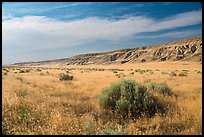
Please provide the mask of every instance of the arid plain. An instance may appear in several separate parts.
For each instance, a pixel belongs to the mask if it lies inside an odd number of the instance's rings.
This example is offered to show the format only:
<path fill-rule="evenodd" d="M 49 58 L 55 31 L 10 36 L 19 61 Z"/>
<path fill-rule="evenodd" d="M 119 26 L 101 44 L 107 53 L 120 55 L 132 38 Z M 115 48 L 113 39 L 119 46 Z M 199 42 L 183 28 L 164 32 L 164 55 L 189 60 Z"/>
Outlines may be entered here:
<path fill-rule="evenodd" d="M 128 63 L 118 65 L 114 64 L 106 65 L 70 65 L 65 68 L 59 67 L 21 67 L 8 67 L 2 68 L 2 116 L 3 134 L 202 134 L 202 62 L 169 61 L 161 62 L 138 63 L 132 64 Z M 157 113 L 151 118 L 144 116 L 138 118 L 120 117 L 119 115 L 103 109 L 99 104 L 98 98 L 104 88 L 108 87 L 112 84 L 122 79 L 132 79 L 144 85 L 149 82 L 164 82 L 169 86 L 173 95 L 171 96 L 164 96 L 161 94 L 155 94 L 155 97 L 162 103 L 168 106 L 164 114 Z M 60 73 L 68 74 L 73 76 L 73 80 L 69 81 L 62 81 L 58 78 Z M 20 73 L 22 69 L 26 73 Z M 172 75 L 174 71 L 176 75 Z M 184 71 L 185 75 L 181 75 Z"/>

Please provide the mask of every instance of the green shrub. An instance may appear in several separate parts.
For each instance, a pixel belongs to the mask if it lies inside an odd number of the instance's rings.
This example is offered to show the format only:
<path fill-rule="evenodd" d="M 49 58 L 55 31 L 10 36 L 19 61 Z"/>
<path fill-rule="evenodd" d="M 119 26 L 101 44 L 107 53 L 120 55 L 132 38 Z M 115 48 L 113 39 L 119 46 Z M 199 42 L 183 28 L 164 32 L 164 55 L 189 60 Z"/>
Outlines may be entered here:
<path fill-rule="evenodd" d="M 140 69 L 136 69 L 135 72 L 140 72 L 138 73 L 143 74 L 149 72 L 151 74 L 153 74 L 153 70 L 148 70 L 150 69 L 144 70 Z"/>
<path fill-rule="evenodd" d="M 7 75 L 8 73 L 7 72 L 3 72 L 3 75 Z"/>
<path fill-rule="evenodd" d="M 168 74 L 169 76 L 169 73 L 167 72 L 161 72 L 161 74 L 165 74 L 163 75 Z"/>
<path fill-rule="evenodd" d="M 28 95 L 27 91 L 25 90 L 20 90 L 16 92 L 16 96 L 22 98 L 23 98 Z"/>
<path fill-rule="evenodd" d="M 38 68 L 38 69 L 35 70 L 37 71 L 42 71 L 42 70 Z"/>
<path fill-rule="evenodd" d="M 147 88 L 144 86 L 138 83 L 137 83 L 133 80 L 123 80 L 119 82 L 112 84 L 112 86 L 103 90 L 102 89 L 102 93 L 99 97 L 99 103 L 102 108 L 111 110 L 118 113 L 118 114 L 122 114 L 124 116 L 130 115 L 135 116 L 139 116 L 146 113 L 147 115 L 152 116 L 156 111 L 157 104 L 155 99 L 154 99 L 152 95 L 147 92 Z"/>
<path fill-rule="evenodd" d="M 171 72 L 170 76 L 171 75 L 172 76 L 176 76 L 177 74 L 175 72 Z"/>
<path fill-rule="evenodd" d="M 125 74 L 121 73 L 115 75 L 119 78 L 124 77 L 125 77 Z"/>
<path fill-rule="evenodd" d="M 31 110 L 27 107 L 20 107 L 18 111 L 18 115 L 22 118 L 24 118 L 22 119 L 26 118 L 31 115 Z"/>
<path fill-rule="evenodd" d="M 184 71 L 180 73 L 179 76 L 187 76 L 188 73 L 185 71 Z"/>
<path fill-rule="evenodd" d="M 166 95 L 167 95 L 171 96 L 172 94 L 171 90 L 166 83 L 158 83 L 154 82 L 151 82 L 147 83 L 147 86 L 149 90 L 158 91 L 163 94 Z"/>
<path fill-rule="evenodd" d="M 19 70 L 19 73 L 27 73 L 23 70 Z"/>
<path fill-rule="evenodd" d="M 198 74 L 202 74 L 202 71 L 197 71 Z"/>
<path fill-rule="evenodd" d="M 23 82 L 23 78 L 21 77 L 17 77 L 16 79 L 20 81 L 21 81 L 21 84 Z"/>
<path fill-rule="evenodd" d="M 68 74 L 61 73 L 59 76 L 61 81 L 64 80 L 73 80 L 73 76 L 69 76 Z"/>
<path fill-rule="evenodd" d="M 125 74 L 123 73 L 118 74 L 123 77 L 125 77 Z"/>
<path fill-rule="evenodd" d="M 136 69 L 135 72 L 140 72 L 140 69 Z"/>
<path fill-rule="evenodd" d="M 146 72 L 143 70 L 142 70 L 138 73 L 143 74 Z"/>
<path fill-rule="evenodd" d="M 150 75 L 151 74 L 155 73 L 153 71 L 149 71 Z"/>
<path fill-rule="evenodd" d="M 129 73 L 132 75 L 134 75 L 134 72 Z"/>
<path fill-rule="evenodd" d="M 67 69 L 66 73 L 70 73 Z"/>
<path fill-rule="evenodd" d="M 5 68 L 3 68 L 4 71 L 9 72 L 9 70 Z"/>
<path fill-rule="evenodd" d="M 181 70 L 187 72 L 190 70 Z"/>
<path fill-rule="evenodd" d="M 44 73 L 40 72 L 40 75 L 42 76 L 46 75 Z"/>
<path fill-rule="evenodd" d="M 95 128 L 92 120 L 89 120 L 86 126 L 86 130 L 87 134 L 92 135 L 96 134 L 95 133 L 95 129 L 94 131 Z"/>
<path fill-rule="evenodd" d="M 146 72 L 145 70 L 137 69 L 136 68 L 135 72 L 140 72 L 138 73 L 142 74 Z"/>
<path fill-rule="evenodd" d="M 127 135 L 128 134 L 126 130 L 125 130 L 121 127 L 119 127 L 114 129 L 110 128 L 106 128 L 98 132 L 97 135 Z"/>
<path fill-rule="evenodd" d="M 105 69 L 99 68 L 99 71 L 105 71 Z"/>
<path fill-rule="evenodd" d="M 26 73 L 30 72 L 30 69 L 26 69 L 25 71 Z"/>
<path fill-rule="evenodd" d="M 113 73 L 119 73 L 117 71 L 113 71 Z"/>

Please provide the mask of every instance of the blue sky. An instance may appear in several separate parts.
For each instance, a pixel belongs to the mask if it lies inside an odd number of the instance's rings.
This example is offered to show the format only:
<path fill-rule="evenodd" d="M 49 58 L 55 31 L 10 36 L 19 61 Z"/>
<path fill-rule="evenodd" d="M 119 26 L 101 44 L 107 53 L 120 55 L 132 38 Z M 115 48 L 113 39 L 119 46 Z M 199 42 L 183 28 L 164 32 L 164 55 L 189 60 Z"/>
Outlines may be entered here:
<path fill-rule="evenodd" d="M 37 61 L 70 57 L 81 53 L 100 52 L 128 48 L 160 44 L 166 42 L 193 36 L 202 35 L 202 4 L 199 2 L 3 2 L 2 7 L 2 63 L 7 64 L 28 61 Z"/>

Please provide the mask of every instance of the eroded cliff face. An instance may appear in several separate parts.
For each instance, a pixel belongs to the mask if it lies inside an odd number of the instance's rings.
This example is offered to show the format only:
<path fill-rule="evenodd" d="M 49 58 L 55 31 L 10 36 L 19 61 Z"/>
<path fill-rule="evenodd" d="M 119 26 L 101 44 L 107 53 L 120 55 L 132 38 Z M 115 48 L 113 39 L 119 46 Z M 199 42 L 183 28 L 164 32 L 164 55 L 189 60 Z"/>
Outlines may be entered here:
<path fill-rule="evenodd" d="M 143 62 L 160 61 L 176 61 L 180 60 L 185 61 L 202 61 L 202 36 L 195 36 L 197 37 L 193 37 L 171 42 L 166 43 L 156 46 L 150 46 L 137 48 L 129 49 L 125 49 L 114 51 L 99 53 L 82 54 L 70 58 L 66 58 L 57 60 L 46 61 L 31 63 L 19 63 L 22 65 L 28 64 L 33 65 L 43 65 L 47 64 L 47 65 L 55 63 L 55 64 L 66 65 L 78 65 L 99 64 L 109 64 L 116 63 L 118 64 Z"/>
<path fill-rule="evenodd" d="M 123 64 L 124 63 L 145 62 L 156 61 L 168 61 L 166 60 L 172 61 L 183 60 L 188 61 L 192 60 L 193 61 L 201 61 L 202 59 L 202 36 L 196 36 L 198 37 L 194 37 L 181 40 L 177 41 L 170 42 L 156 46 L 142 47 L 140 48 L 126 49 L 114 51 L 102 53 L 84 54 L 72 57 L 67 60 L 67 65 L 73 65 L 98 64 L 102 64 L 119 63 Z"/>

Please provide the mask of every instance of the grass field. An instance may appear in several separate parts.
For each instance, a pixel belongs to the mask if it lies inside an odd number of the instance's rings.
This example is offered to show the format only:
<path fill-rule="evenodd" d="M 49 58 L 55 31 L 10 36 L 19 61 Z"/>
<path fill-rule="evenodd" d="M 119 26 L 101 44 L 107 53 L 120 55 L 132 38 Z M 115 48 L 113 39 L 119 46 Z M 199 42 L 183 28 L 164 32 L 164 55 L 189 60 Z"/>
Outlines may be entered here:
<path fill-rule="evenodd" d="M 2 122 L 3 134 L 131 134 L 129 135 L 147 134 L 202 134 L 202 64 L 193 62 L 155 62 L 153 63 L 145 63 L 114 65 L 96 65 L 70 66 L 66 68 L 55 67 L 39 68 L 2 68 Z M 142 84 L 150 82 L 165 82 L 171 89 L 173 96 L 164 96 L 160 94 L 155 95 L 159 101 L 167 105 L 169 107 L 163 116 L 159 113 L 150 118 L 143 116 L 138 118 L 122 117 L 110 111 L 102 109 L 98 103 L 98 99 L 103 89 L 122 79 L 132 79 Z M 60 73 L 68 74 L 73 76 L 73 80 L 67 81 L 62 81 L 58 78 Z M 23 69 L 26 73 L 18 73 Z"/>

